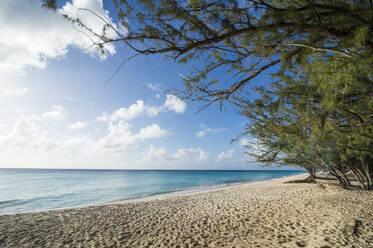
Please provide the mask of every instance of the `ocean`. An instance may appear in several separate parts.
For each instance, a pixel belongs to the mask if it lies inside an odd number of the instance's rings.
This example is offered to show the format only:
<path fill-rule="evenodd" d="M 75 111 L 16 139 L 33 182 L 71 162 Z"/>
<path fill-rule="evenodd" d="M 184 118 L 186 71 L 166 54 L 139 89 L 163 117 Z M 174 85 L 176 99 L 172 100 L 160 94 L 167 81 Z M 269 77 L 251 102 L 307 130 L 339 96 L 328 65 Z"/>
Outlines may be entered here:
<path fill-rule="evenodd" d="M 153 197 L 164 194 L 181 194 L 187 192 L 195 192 L 242 183 L 271 179 L 305 173 L 304 171 L 288 170 L 246 170 L 242 171 L 202 170 L 195 171 L 183 170 L 68 170 L 46 169 L 0 169 L 0 215 L 22 213 L 103 204 Z"/>

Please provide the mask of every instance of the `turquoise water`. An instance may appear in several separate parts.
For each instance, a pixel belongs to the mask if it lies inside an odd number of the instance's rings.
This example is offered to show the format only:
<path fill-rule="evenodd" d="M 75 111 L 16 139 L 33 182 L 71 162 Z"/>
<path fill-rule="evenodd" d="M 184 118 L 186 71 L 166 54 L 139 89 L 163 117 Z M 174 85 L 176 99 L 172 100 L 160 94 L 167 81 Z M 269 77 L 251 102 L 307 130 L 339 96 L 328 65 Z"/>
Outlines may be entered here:
<path fill-rule="evenodd" d="M 187 190 L 206 189 L 210 187 L 234 184 L 253 181 L 265 180 L 304 173 L 304 171 L 271 171 L 267 170 L 253 171 L 170 171 L 156 170 L 152 171 L 146 170 L 64 170 L 42 169 L 0 169 L 0 215 L 40 211 L 107 203 L 145 197 L 165 193 Z"/>

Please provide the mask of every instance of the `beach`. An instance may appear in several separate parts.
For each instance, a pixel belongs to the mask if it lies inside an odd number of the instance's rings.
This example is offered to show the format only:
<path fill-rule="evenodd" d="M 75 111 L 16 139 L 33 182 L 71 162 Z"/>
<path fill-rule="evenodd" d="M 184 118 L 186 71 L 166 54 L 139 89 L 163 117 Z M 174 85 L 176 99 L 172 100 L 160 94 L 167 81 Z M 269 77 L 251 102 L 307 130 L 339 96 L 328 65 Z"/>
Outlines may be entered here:
<path fill-rule="evenodd" d="M 235 186 L 185 195 L 165 197 L 143 201 L 59 210 L 51 211 L 0 216 L 0 247 L 325 247 L 373 247 L 373 192 L 369 191 L 341 189 L 334 180 L 323 180 L 316 183 L 285 183 L 292 180 L 305 179 L 305 174 Z"/>

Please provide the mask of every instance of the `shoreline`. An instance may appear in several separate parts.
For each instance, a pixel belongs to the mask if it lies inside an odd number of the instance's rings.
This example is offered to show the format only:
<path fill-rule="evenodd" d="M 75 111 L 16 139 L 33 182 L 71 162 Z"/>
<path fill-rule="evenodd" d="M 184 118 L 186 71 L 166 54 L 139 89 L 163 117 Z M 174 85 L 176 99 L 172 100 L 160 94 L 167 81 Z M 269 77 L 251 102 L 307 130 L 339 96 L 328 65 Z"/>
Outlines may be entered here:
<path fill-rule="evenodd" d="M 0 216 L 0 247 L 234 247 L 353 247 L 357 248 L 373 247 L 373 191 L 343 190 L 332 180 L 323 181 L 316 184 L 298 183 L 284 183 L 290 180 L 305 178 L 305 174 L 254 182 L 201 192 L 135 202 L 119 203 L 41 212 Z"/>
<path fill-rule="evenodd" d="M 101 204 L 93 205 L 89 206 L 103 206 L 113 204 L 119 204 L 134 203 L 150 201 L 155 200 L 161 200 L 170 198 L 175 197 L 186 196 L 203 193 L 211 192 L 225 189 L 229 188 L 243 185 L 247 185 L 264 182 L 269 182 L 278 179 L 287 179 L 292 180 L 292 177 L 296 177 L 306 175 L 309 173 L 304 173 L 300 174 L 294 175 L 274 178 L 262 180 L 256 180 L 240 182 L 226 183 L 207 186 L 198 187 L 174 191 L 163 193 L 158 193 L 148 196 L 141 197 L 124 200 L 114 201 Z M 88 205 L 84 207 L 89 207 Z"/>
<path fill-rule="evenodd" d="M 292 177 L 296 177 L 302 175 L 306 175 L 309 173 L 302 173 L 295 175 L 278 177 L 269 179 L 259 180 L 244 181 L 240 182 L 224 183 L 207 186 L 189 188 L 162 193 L 156 193 L 151 195 L 138 197 L 127 199 L 123 199 L 113 200 L 105 202 L 92 204 L 72 206 L 70 207 L 63 207 L 54 209 L 44 210 L 38 210 L 29 212 L 25 212 L 6 214 L 0 214 L 0 216 L 8 216 L 22 214 L 27 214 L 40 213 L 54 211 L 60 211 L 72 209 L 77 209 L 117 204 L 136 203 L 154 200 L 159 200 L 166 199 L 172 197 L 186 196 L 190 195 L 219 190 L 232 187 L 249 184 L 253 184 L 261 182 L 271 181 L 276 179 L 289 178 L 290 181 Z"/>

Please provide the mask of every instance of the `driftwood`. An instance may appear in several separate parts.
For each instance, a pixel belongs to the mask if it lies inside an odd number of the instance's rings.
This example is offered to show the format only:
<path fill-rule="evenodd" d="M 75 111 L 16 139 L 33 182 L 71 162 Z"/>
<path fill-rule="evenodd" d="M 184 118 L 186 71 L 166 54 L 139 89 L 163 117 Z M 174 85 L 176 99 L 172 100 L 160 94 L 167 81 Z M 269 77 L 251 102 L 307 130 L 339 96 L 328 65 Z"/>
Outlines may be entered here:
<path fill-rule="evenodd" d="M 293 180 L 285 182 L 286 183 L 316 183 L 315 179 L 312 177 L 310 176 L 305 179 L 297 180 Z"/>

